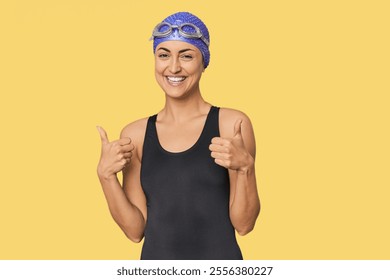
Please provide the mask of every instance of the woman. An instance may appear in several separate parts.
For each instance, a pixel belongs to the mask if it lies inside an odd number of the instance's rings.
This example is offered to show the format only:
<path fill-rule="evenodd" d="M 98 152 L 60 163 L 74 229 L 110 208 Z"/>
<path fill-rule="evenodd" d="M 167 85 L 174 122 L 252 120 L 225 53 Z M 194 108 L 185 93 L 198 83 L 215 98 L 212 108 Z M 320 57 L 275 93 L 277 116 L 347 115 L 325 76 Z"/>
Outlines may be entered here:
<path fill-rule="evenodd" d="M 212 106 L 203 99 L 199 87 L 199 81 L 209 62 L 209 34 L 207 28 L 199 18 L 187 12 L 179 12 L 168 17 L 154 29 L 152 38 L 155 57 L 155 78 L 165 93 L 165 106 L 158 114 L 130 123 L 123 129 L 119 140 L 110 143 L 103 128 L 98 127 L 102 143 L 101 158 L 97 168 L 100 181 L 112 215 L 114 219 L 131 241 L 140 242 L 145 237 L 140 259 L 242 259 L 242 255 L 235 236 L 235 230 L 241 235 L 245 235 L 252 230 L 260 210 L 260 204 L 257 191 L 254 165 L 255 153 L 255 141 L 250 119 L 240 111 Z M 123 171 L 123 189 L 117 178 L 116 173 Z"/>

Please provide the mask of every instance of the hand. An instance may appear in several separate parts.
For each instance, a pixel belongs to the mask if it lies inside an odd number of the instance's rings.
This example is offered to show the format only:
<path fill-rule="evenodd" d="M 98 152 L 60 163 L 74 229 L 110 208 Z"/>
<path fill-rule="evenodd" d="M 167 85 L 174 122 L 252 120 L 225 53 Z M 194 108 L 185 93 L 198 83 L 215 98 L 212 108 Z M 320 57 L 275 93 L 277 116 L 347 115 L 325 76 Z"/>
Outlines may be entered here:
<path fill-rule="evenodd" d="M 101 127 L 97 126 L 101 139 L 102 146 L 101 151 L 101 155 L 97 170 L 99 177 L 107 179 L 113 176 L 116 176 L 117 173 L 121 171 L 130 163 L 134 146 L 131 142 L 131 138 L 123 138 L 115 141 L 109 142 L 106 131 Z"/>
<path fill-rule="evenodd" d="M 219 165 L 232 170 L 241 171 L 246 171 L 252 166 L 254 161 L 252 156 L 250 154 L 246 149 L 244 143 L 241 131 L 242 120 L 238 119 L 234 126 L 234 134 L 233 138 L 228 138 L 214 137 L 211 142 L 212 143 L 209 147 L 211 153 L 211 157 L 215 158 L 215 163 Z"/>

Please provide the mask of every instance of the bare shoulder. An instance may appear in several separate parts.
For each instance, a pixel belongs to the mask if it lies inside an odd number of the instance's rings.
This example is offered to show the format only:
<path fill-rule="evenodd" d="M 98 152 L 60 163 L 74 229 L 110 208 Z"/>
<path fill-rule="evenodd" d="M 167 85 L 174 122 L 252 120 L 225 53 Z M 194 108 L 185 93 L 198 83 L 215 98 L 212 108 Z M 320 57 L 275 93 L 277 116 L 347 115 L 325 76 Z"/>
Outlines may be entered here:
<path fill-rule="evenodd" d="M 147 120 L 148 122 L 148 117 L 146 117 L 132 122 L 128 124 L 122 129 L 121 134 L 121 138 L 124 137 L 137 138 L 141 136 L 143 137 L 146 130 Z"/>
<path fill-rule="evenodd" d="M 119 138 L 123 138 L 127 137 L 131 139 L 133 144 L 134 144 L 136 153 L 138 158 L 141 159 L 142 157 L 142 150 L 146 129 L 147 125 L 148 117 L 143 118 L 130 123 L 125 126 L 122 130 Z"/>
<path fill-rule="evenodd" d="M 221 107 L 220 109 L 219 118 L 219 125 L 221 137 L 233 137 L 234 133 L 234 126 L 237 120 L 242 120 L 242 129 L 248 131 L 253 132 L 252 124 L 251 123 L 250 119 L 244 112 L 234 109 Z"/>

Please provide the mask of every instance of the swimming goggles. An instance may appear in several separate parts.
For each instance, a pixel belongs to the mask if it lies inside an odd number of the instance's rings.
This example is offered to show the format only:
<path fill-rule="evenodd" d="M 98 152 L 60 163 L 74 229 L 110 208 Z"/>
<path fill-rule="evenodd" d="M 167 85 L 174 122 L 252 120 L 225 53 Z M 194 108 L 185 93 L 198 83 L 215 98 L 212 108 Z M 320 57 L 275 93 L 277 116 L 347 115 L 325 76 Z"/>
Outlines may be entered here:
<path fill-rule="evenodd" d="M 179 34 L 183 37 L 191 39 L 196 38 L 200 39 L 208 46 L 210 45 L 209 41 L 205 38 L 200 30 L 196 25 L 189 23 L 184 23 L 180 25 L 175 25 L 165 22 L 161 22 L 154 28 L 152 36 L 150 40 L 154 39 L 156 37 L 166 37 L 170 35 L 173 31 L 174 28 L 178 29 Z M 165 30 L 163 31 L 159 31 L 165 26 L 169 27 Z"/>

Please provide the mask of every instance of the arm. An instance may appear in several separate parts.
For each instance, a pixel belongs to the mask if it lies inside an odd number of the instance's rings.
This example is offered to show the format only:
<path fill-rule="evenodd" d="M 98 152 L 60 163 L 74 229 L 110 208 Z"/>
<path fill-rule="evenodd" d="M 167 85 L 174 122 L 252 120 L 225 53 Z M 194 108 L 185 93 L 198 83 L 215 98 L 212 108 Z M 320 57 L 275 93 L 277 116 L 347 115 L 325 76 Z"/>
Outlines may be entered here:
<path fill-rule="evenodd" d="M 244 235 L 253 230 L 255 223 L 260 211 L 260 201 L 258 196 L 255 172 L 255 154 L 249 152 L 247 160 L 243 166 L 236 170 L 229 170 L 230 184 L 230 218 L 239 235 Z"/>
<path fill-rule="evenodd" d="M 121 139 L 111 142 L 108 141 L 105 131 L 101 127 L 99 130 L 102 141 L 102 151 L 101 158 L 99 162 L 97 170 L 98 176 L 112 216 L 115 221 L 120 227 L 128 238 L 134 242 L 139 242 L 142 240 L 146 218 L 146 200 L 139 182 L 139 177 L 140 163 L 137 146 L 135 142 L 131 143 L 128 126 L 121 132 Z M 123 189 L 119 181 L 116 174 L 121 171 L 123 172 Z"/>
<path fill-rule="evenodd" d="M 260 202 L 258 194 L 255 173 L 255 139 L 253 129 L 249 118 L 241 112 L 224 108 L 220 115 L 220 123 L 221 137 L 214 138 L 210 147 L 211 151 L 216 163 L 228 169 L 230 181 L 230 218 L 233 225 L 240 235 L 244 235 L 250 232 L 254 227 L 255 223 L 260 211 Z"/>

